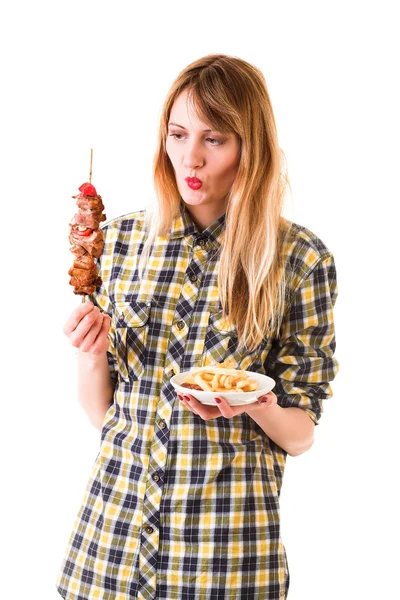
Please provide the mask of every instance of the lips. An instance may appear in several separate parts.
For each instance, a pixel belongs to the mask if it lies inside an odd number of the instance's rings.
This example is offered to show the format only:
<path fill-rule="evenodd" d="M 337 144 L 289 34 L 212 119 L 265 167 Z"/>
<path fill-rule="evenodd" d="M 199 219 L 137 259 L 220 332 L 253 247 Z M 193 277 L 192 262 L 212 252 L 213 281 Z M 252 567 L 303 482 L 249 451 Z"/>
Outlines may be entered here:
<path fill-rule="evenodd" d="M 202 185 L 202 181 L 195 177 L 194 178 L 188 177 L 184 179 L 185 180 L 190 188 L 195 190 L 200 188 Z"/>

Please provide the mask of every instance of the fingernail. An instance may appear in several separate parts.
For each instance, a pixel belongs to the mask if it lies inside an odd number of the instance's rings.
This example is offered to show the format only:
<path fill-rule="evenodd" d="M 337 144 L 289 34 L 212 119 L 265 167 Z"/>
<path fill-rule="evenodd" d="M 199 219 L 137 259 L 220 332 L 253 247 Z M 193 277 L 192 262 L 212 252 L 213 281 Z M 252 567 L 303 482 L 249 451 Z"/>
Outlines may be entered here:
<path fill-rule="evenodd" d="M 215 398 L 216 403 L 219 403 L 217 404 L 221 403 L 221 399 L 219 398 Z"/>
<path fill-rule="evenodd" d="M 184 398 L 186 401 L 190 402 L 191 398 L 190 400 L 190 397 L 185 395 Z"/>
<path fill-rule="evenodd" d="M 260 401 L 261 404 L 267 403 L 267 399 L 266 398 L 262 398 Z"/>

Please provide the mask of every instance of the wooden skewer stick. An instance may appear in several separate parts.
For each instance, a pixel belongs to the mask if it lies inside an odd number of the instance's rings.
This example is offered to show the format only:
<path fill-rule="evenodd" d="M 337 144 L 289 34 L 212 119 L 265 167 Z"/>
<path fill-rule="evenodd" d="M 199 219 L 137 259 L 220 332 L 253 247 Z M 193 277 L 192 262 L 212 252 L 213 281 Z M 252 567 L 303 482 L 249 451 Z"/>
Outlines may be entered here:
<path fill-rule="evenodd" d="M 90 152 L 90 164 L 89 179 L 89 183 L 91 183 L 92 179 L 92 171 L 93 153 L 93 149 L 91 149 Z M 83 294 L 82 297 L 82 303 L 85 303 L 87 298 L 86 294 Z"/>
<path fill-rule="evenodd" d="M 91 149 L 90 152 L 90 166 L 89 179 L 89 183 L 91 183 L 92 179 L 92 169 L 93 153 L 93 149 Z"/>

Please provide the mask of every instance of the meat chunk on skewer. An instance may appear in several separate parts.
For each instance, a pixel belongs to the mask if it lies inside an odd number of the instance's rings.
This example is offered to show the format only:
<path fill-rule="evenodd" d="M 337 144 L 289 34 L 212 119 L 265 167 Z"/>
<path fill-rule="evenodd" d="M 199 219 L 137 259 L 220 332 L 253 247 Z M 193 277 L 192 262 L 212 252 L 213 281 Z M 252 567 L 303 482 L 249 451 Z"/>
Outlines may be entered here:
<path fill-rule="evenodd" d="M 69 224 L 70 228 L 69 240 L 71 244 L 70 250 L 74 256 L 74 263 L 68 273 L 71 277 L 69 282 L 74 288 L 74 294 L 85 295 L 93 293 L 97 287 L 101 286 L 102 280 L 97 274 L 94 259 L 101 256 L 104 245 L 103 235 L 99 226 L 102 221 L 106 220 L 106 215 L 102 212 L 104 208 L 101 196 L 97 195 L 95 188 L 90 183 L 85 183 L 79 188 L 80 194 L 72 197 L 76 200 L 78 211 L 74 216 Z"/>

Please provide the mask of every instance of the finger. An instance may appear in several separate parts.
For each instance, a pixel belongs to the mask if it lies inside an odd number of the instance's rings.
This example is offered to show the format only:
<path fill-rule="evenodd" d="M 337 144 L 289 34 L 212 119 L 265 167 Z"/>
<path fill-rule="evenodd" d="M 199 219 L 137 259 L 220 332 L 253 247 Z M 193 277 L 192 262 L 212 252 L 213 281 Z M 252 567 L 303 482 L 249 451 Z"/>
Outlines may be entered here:
<path fill-rule="evenodd" d="M 182 403 L 185 407 L 186 408 L 195 414 L 198 414 L 194 409 L 190 402 L 186 400 L 184 396 L 179 395 L 179 397 Z"/>
<path fill-rule="evenodd" d="M 80 322 L 82 318 L 94 309 L 94 304 L 91 302 L 86 302 L 79 305 L 71 314 L 64 326 L 63 331 L 67 336 L 74 331 Z"/>
<path fill-rule="evenodd" d="M 69 338 L 73 346 L 78 347 L 78 349 L 92 326 L 101 315 L 100 309 L 96 305 L 93 309 L 82 318 L 76 328 L 70 333 Z"/>
<path fill-rule="evenodd" d="M 258 403 L 262 405 L 265 408 L 272 406 L 277 403 L 277 398 L 275 394 L 271 392 L 267 394 L 258 399 Z"/>
<path fill-rule="evenodd" d="M 216 407 L 202 404 L 197 399 L 190 395 L 191 403 L 197 412 L 203 419 L 207 420 L 220 417 L 221 413 L 220 407 L 218 404 Z"/>
<path fill-rule="evenodd" d="M 98 355 L 107 350 L 109 345 L 108 337 L 108 333 L 110 329 L 111 317 L 107 313 L 103 313 L 104 318 L 103 321 L 102 326 L 95 340 L 91 350 L 91 354 Z"/>
<path fill-rule="evenodd" d="M 104 320 L 104 313 L 100 313 L 96 320 L 92 325 L 79 347 L 80 351 L 86 352 L 90 351 L 93 345 L 93 344 L 102 328 Z"/>
<path fill-rule="evenodd" d="M 217 396 L 219 397 L 215 397 L 215 401 L 217 402 L 219 411 L 220 411 L 222 415 L 226 418 L 230 418 L 235 415 L 235 412 L 233 408 L 229 404 L 222 396 Z"/>
<path fill-rule="evenodd" d="M 183 404 L 192 410 L 196 414 L 200 416 L 204 420 L 208 420 L 219 417 L 221 416 L 220 411 L 215 407 L 210 406 L 206 406 L 200 403 L 197 399 L 190 395 L 186 394 L 185 395 L 181 395 Z"/>
<path fill-rule="evenodd" d="M 202 404 L 193 396 L 188 394 L 183 394 L 183 402 L 193 410 L 197 414 L 202 418 L 206 420 L 213 417 L 209 416 L 209 411 L 207 411 L 207 407 Z"/>

